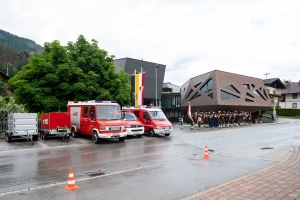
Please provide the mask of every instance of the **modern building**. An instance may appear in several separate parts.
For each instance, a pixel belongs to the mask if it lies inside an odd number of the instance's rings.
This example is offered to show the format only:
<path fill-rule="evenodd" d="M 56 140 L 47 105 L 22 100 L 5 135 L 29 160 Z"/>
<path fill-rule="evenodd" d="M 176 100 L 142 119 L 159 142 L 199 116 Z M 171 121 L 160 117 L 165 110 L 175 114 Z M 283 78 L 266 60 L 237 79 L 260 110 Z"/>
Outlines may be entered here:
<path fill-rule="evenodd" d="M 291 108 L 300 109 L 300 81 L 298 82 L 286 82 L 286 88 L 281 90 L 282 96 L 283 94 L 283 98 L 282 100 L 279 104 L 280 107 L 283 108 Z"/>
<path fill-rule="evenodd" d="M 168 118 L 170 122 L 178 122 L 180 116 L 182 115 L 180 97 L 180 86 L 175 85 L 169 82 L 163 84 L 161 99 L 161 106 L 163 111 Z"/>
<path fill-rule="evenodd" d="M 158 105 L 160 105 L 160 99 L 162 91 L 163 82 L 165 73 L 166 65 L 140 60 L 129 58 L 122 58 L 120 59 L 116 59 L 115 58 L 114 63 L 116 66 L 116 70 L 119 71 L 120 69 L 124 69 L 124 71 L 130 74 L 134 74 L 135 70 L 139 72 L 144 71 L 142 72 L 146 72 L 145 80 L 144 93 L 144 104 L 147 105 L 151 104 L 155 105 L 156 101 L 156 96 Z M 134 105 L 133 102 L 132 105 Z"/>
<path fill-rule="evenodd" d="M 222 111 L 251 111 L 255 116 L 260 109 L 263 113 L 273 107 L 269 96 L 262 80 L 257 78 L 216 70 L 210 72 L 191 78 L 181 86 L 181 107 L 184 115 L 186 116 L 188 106 L 188 102 L 191 102 L 192 111 L 215 111 L 213 112 Z"/>

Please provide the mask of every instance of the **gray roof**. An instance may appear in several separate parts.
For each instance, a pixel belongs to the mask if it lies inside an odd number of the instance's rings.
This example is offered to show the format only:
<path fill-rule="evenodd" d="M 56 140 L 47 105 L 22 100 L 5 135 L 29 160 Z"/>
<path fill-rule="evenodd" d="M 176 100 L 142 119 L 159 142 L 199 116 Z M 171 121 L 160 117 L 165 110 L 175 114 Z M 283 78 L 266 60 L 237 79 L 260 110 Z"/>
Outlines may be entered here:
<path fill-rule="evenodd" d="M 288 85 L 286 85 L 286 89 L 282 89 L 281 92 L 283 94 L 299 93 L 300 93 L 300 82 L 292 82 Z"/>
<path fill-rule="evenodd" d="M 268 79 L 263 79 L 263 82 L 265 86 L 267 86 L 275 88 L 285 89 L 286 87 L 282 81 L 278 78 L 272 78 Z"/>

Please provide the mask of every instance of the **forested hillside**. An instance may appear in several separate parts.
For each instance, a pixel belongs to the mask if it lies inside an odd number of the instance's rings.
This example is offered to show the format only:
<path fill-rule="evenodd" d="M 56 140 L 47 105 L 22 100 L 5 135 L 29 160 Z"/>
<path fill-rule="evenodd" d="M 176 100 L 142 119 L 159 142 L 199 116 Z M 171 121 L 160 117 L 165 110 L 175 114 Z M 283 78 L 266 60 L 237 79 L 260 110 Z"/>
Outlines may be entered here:
<path fill-rule="evenodd" d="M 28 39 L 19 37 L 8 32 L 1 30 L 0 31 L 0 71 L 5 74 L 7 74 L 7 70 L 8 68 L 8 73 L 9 77 L 10 77 L 14 76 L 16 72 L 20 70 L 23 65 L 28 63 L 28 57 L 34 53 L 40 53 L 43 49 L 43 47 L 37 44 L 33 41 Z"/>

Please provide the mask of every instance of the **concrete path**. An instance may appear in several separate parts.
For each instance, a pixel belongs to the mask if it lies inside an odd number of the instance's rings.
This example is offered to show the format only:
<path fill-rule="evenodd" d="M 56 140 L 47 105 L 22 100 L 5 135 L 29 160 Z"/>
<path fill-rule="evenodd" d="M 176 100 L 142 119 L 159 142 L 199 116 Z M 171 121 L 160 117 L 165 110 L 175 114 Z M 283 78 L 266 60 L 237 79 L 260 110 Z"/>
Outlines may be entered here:
<path fill-rule="evenodd" d="M 272 166 L 251 174 L 226 183 L 202 192 L 187 198 L 184 200 L 203 200 L 201 199 L 210 200 L 242 200 L 264 200 L 268 199 L 273 200 L 277 200 L 281 199 L 288 200 L 300 200 L 300 147 L 290 147 L 290 151 L 287 157 L 282 161 Z"/>

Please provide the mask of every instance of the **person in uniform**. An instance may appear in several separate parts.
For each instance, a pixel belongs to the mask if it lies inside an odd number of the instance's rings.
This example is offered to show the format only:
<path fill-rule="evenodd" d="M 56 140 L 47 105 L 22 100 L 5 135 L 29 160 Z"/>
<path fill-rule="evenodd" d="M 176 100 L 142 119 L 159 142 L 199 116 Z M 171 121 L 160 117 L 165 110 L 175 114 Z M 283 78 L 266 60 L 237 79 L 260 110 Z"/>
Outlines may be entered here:
<path fill-rule="evenodd" d="M 202 129 L 201 128 L 202 119 L 202 115 L 199 113 L 197 118 L 198 130 Z"/>
<path fill-rule="evenodd" d="M 258 117 L 259 121 L 260 125 L 262 122 L 262 114 L 260 109 L 259 111 Z"/>
<path fill-rule="evenodd" d="M 179 126 L 182 130 L 183 126 L 183 116 L 180 116 L 179 119 Z"/>

